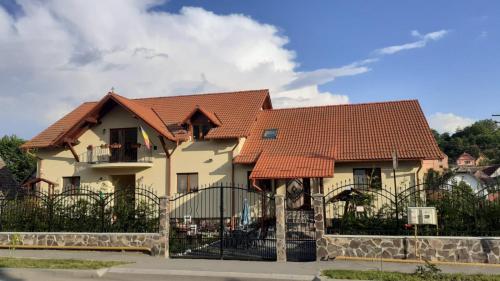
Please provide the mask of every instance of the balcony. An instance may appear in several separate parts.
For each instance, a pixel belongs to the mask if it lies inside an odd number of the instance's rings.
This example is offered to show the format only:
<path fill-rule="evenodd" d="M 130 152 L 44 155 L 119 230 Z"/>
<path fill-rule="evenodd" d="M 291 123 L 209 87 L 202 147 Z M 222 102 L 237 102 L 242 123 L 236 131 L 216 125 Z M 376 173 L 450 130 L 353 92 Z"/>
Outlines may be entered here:
<path fill-rule="evenodd" d="M 110 145 L 103 145 L 95 147 L 88 147 L 87 151 L 83 158 L 81 158 L 83 162 L 90 164 L 92 168 L 145 168 L 152 167 L 152 151 L 139 144 L 114 144 Z"/>

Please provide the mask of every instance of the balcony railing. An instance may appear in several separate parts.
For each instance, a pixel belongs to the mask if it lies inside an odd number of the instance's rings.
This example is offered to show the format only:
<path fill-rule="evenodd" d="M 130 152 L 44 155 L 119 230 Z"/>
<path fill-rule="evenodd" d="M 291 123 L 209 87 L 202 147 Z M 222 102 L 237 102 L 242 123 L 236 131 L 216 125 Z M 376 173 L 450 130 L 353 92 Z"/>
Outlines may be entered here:
<path fill-rule="evenodd" d="M 126 145 L 116 144 L 111 145 L 105 145 L 93 147 L 88 147 L 86 152 L 83 156 L 82 161 L 90 164 L 113 163 L 152 163 L 152 151 L 146 147 L 139 144 Z"/>

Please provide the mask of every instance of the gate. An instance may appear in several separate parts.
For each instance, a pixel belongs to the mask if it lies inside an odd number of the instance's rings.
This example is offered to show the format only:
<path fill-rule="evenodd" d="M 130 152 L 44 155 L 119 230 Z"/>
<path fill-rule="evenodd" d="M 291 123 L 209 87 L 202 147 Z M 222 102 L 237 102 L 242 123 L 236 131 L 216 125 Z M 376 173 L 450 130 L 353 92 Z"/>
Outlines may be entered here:
<path fill-rule="evenodd" d="M 174 197 L 170 201 L 170 219 L 169 246 L 170 258 L 197 258 L 251 260 L 276 260 L 276 247 L 275 230 L 276 226 L 274 197 L 267 193 L 244 187 L 219 186 L 191 188 L 191 192 Z"/>
<path fill-rule="evenodd" d="M 310 189 L 308 185 L 308 181 L 304 181 L 297 179 L 287 182 L 286 193 L 286 218 L 286 249 L 287 261 L 316 261 L 316 239 L 314 221 L 314 211 L 312 208 L 312 199 Z"/>

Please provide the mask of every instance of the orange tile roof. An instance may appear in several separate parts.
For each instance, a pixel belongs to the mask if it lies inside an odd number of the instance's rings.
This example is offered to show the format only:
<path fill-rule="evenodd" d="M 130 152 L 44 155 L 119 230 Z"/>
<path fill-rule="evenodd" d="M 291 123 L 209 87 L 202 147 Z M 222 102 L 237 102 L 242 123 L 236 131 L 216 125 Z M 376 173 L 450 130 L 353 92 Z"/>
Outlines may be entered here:
<path fill-rule="evenodd" d="M 263 108 L 272 108 L 268 90 L 251 90 L 246 91 L 163 97 L 136 99 L 129 99 L 113 93 L 106 96 L 100 101 L 85 103 L 80 106 L 23 145 L 24 148 L 40 148 L 60 145 L 61 139 L 71 130 L 78 129 L 85 122 L 85 118 L 98 111 L 98 107 L 103 105 L 108 99 L 112 99 L 126 108 L 143 120 L 154 129 L 169 139 L 182 139 L 186 136 L 179 124 L 197 105 L 202 106 L 204 111 L 214 115 L 219 121 L 221 125 L 211 130 L 205 138 L 219 139 L 244 137 L 248 135 L 252 124 L 255 120 L 257 113 Z"/>
<path fill-rule="evenodd" d="M 334 171 L 334 159 L 327 157 L 301 156 L 271 155 L 263 154 L 258 159 L 254 167 L 250 176 L 251 179 L 276 179 L 299 178 L 312 178 L 333 177 Z"/>
<path fill-rule="evenodd" d="M 215 114 L 206 110 L 201 106 L 197 105 L 183 120 L 183 121 L 180 123 L 185 124 L 192 118 L 195 113 L 200 112 L 208 118 L 211 122 L 217 126 L 221 126 L 222 124 Z"/>
<path fill-rule="evenodd" d="M 285 159 L 290 156 L 301 157 L 309 157 L 321 159 L 333 159 L 337 161 L 385 160 L 391 159 L 393 150 L 397 148 L 399 159 L 439 159 L 443 156 L 436 143 L 422 111 L 416 100 L 402 101 L 313 107 L 267 110 L 260 112 L 249 136 L 243 146 L 240 155 L 236 157 L 234 163 L 259 163 L 261 155 L 281 157 Z M 263 139 L 262 135 L 265 129 L 277 129 L 277 139 Z M 264 160 L 265 166 L 269 171 L 271 163 L 279 163 L 276 161 Z M 276 172 L 282 168 L 275 165 Z M 322 161 L 319 166 L 324 166 Z M 279 165 L 283 164 L 282 160 Z"/>
<path fill-rule="evenodd" d="M 51 146 L 54 140 L 59 137 L 69 129 L 69 128 L 74 126 L 80 119 L 91 111 L 95 106 L 98 102 L 86 102 L 77 107 L 77 108 L 60 119 L 43 131 L 24 144 L 23 144 L 22 148 L 29 148 L 46 147 Z"/>

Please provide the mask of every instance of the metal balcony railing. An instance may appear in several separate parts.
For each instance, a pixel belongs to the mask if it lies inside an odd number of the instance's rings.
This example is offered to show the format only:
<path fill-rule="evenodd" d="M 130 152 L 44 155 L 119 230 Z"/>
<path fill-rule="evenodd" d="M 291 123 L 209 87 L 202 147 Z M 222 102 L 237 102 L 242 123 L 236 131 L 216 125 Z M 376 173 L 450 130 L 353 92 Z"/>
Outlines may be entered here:
<path fill-rule="evenodd" d="M 104 145 L 93 147 L 88 147 L 86 152 L 81 158 L 82 162 L 86 162 L 91 164 L 108 163 L 152 163 L 152 151 L 144 146 L 139 144 L 126 145 L 118 144 L 114 144 L 110 145 Z"/>

